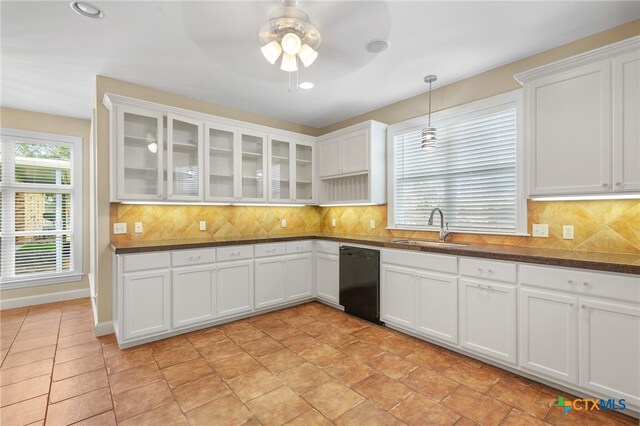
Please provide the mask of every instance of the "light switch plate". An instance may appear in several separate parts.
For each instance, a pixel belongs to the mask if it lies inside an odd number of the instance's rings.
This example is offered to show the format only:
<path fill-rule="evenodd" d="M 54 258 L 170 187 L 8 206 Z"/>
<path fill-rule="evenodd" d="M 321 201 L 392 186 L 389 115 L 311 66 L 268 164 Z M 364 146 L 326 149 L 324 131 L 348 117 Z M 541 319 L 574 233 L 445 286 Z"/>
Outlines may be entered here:
<path fill-rule="evenodd" d="M 370 220 L 370 227 L 371 229 L 375 229 L 376 225 L 376 224 L 375 220 Z"/>
<path fill-rule="evenodd" d="M 335 218 L 332 218 L 331 222 L 331 226 L 334 227 L 338 226 L 337 225 L 337 218 L 333 217 Z"/>
<path fill-rule="evenodd" d="M 114 223 L 113 226 L 113 233 L 116 234 L 126 234 L 127 232 L 127 224 L 125 223 Z"/>
<path fill-rule="evenodd" d="M 287 226 L 287 221 L 286 219 L 282 219 L 281 222 L 281 226 L 282 228 L 286 228 Z"/>
<path fill-rule="evenodd" d="M 563 239 L 569 240 L 573 240 L 574 238 L 574 226 L 572 225 L 563 225 Z"/>
<path fill-rule="evenodd" d="M 532 233 L 533 237 L 539 237 L 548 238 L 549 234 L 548 233 L 548 224 L 533 224 L 532 229 Z"/>
<path fill-rule="evenodd" d="M 135 233 L 142 233 L 143 231 L 143 226 L 142 222 L 135 222 L 134 229 Z"/>
<path fill-rule="evenodd" d="M 205 231 L 206 229 L 206 221 L 200 221 L 199 224 L 199 230 L 201 231 Z"/>

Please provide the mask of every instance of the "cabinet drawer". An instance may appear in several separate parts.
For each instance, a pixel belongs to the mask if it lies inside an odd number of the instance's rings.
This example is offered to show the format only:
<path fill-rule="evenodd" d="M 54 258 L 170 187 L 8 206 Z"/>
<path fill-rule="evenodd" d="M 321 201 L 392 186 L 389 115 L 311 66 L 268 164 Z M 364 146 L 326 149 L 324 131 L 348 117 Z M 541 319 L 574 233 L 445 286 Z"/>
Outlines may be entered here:
<path fill-rule="evenodd" d="M 170 252 L 161 252 L 159 253 L 129 254 L 124 256 L 124 264 L 123 269 L 125 273 L 137 271 L 170 268 Z"/>
<path fill-rule="evenodd" d="M 339 243 L 331 241 L 323 241 L 317 240 L 316 243 L 316 248 L 317 252 L 329 254 L 333 254 L 338 255 L 339 253 Z"/>
<path fill-rule="evenodd" d="M 215 262 L 215 249 L 200 249 L 196 250 L 184 250 L 176 251 L 172 252 L 172 266 L 174 267 L 192 265 L 206 264 Z"/>
<path fill-rule="evenodd" d="M 512 283 L 516 283 L 516 265 L 511 263 L 507 263 L 495 261 L 489 261 L 470 258 L 460 258 L 460 271 L 462 275 L 490 280 L 502 281 Z"/>
<path fill-rule="evenodd" d="M 557 290 L 574 292 L 579 294 L 599 296 L 636 303 L 640 303 L 640 277 L 631 275 L 590 272 L 578 269 L 546 267 L 525 265 L 520 265 L 520 284 L 529 285 Z"/>
<path fill-rule="evenodd" d="M 235 260 L 246 259 L 251 259 L 253 256 L 253 245 L 244 245 L 242 246 L 237 246 L 221 247 L 217 249 L 217 261 L 220 262 Z"/>
<path fill-rule="evenodd" d="M 417 252 L 408 250 L 392 250 L 386 249 L 381 251 L 381 262 L 394 264 L 402 266 L 421 269 L 441 272 L 453 274 L 457 274 L 457 257 L 453 256 L 433 254 L 421 252 Z"/>
<path fill-rule="evenodd" d="M 284 255 L 286 252 L 286 247 L 285 243 L 274 243 L 270 244 L 259 244 L 254 246 L 255 252 L 255 258 L 262 257 L 281 255 Z"/>
<path fill-rule="evenodd" d="M 312 252 L 312 241 L 294 241 L 286 243 L 286 254 L 293 254 L 307 252 Z"/>

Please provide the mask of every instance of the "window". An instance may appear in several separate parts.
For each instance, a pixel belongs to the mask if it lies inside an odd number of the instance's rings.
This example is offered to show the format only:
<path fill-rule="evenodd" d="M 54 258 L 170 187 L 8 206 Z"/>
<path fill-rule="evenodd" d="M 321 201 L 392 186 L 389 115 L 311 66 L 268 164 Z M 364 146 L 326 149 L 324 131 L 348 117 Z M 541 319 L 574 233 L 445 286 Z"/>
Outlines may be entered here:
<path fill-rule="evenodd" d="M 389 223 L 390 228 L 425 230 L 440 228 L 439 214 L 434 217 L 434 227 L 427 226 L 429 215 L 433 208 L 440 207 L 451 230 L 459 232 L 508 234 L 523 233 L 526 222 L 522 217 L 526 212 L 519 179 L 520 171 L 519 138 L 520 91 L 515 91 L 462 106 L 440 111 L 432 115 L 432 126 L 437 128 L 438 144 L 436 151 L 422 151 L 420 142 L 421 132 L 426 123 L 426 116 L 389 127 L 391 154 L 389 161 L 390 190 Z"/>
<path fill-rule="evenodd" d="M 0 288 L 11 288 L 77 280 L 82 277 L 81 253 L 82 178 L 81 174 L 82 142 L 81 138 L 5 129 L 0 129 L 0 185 L 2 214 L 0 220 Z"/>

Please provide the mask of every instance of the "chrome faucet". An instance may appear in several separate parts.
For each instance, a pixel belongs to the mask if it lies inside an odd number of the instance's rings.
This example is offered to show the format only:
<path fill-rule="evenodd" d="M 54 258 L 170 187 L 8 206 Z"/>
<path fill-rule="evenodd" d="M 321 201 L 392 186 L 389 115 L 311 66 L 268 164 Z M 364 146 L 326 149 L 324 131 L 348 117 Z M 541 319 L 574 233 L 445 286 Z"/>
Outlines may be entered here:
<path fill-rule="evenodd" d="M 431 211 L 430 216 L 428 221 L 428 225 L 431 226 L 433 225 L 433 221 L 434 213 L 437 211 L 440 215 L 441 222 L 440 227 L 439 241 L 441 242 L 445 242 L 446 238 L 450 233 L 449 230 L 448 223 L 445 224 L 442 210 L 438 208 L 435 208 Z M 446 231 L 445 229 L 446 226 Z"/>

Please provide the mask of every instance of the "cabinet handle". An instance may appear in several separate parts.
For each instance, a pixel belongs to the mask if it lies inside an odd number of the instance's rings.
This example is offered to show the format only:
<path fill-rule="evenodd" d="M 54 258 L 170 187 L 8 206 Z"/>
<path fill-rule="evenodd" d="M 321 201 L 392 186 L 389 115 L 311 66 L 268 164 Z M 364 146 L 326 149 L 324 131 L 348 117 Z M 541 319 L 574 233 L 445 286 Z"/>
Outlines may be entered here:
<path fill-rule="evenodd" d="M 620 182 L 616 182 L 615 184 L 616 186 L 620 186 L 623 184 Z"/>
<path fill-rule="evenodd" d="M 575 285 L 575 281 L 571 279 L 569 279 L 568 282 L 570 285 Z"/>
<path fill-rule="evenodd" d="M 584 288 L 588 288 L 592 286 L 591 285 L 588 281 L 584 281 L 583 284 Z"/>
<path fill-rule="evenodd" d="M 483 269 L 479 267 L 478 270 L 481 274 L 483 271 Z"/>
<path fill-rule="evenodd" d="M 491 274 L 495 273 L 494 272 L 493 269 L 489 268 L 491 269 L 488 269 L 488 273 Z"/>
<path fill-rule="evenodd" d="M 602 186 L 606 188 L 610 185 L 607 183 L 603 183 Z"/>
<path fill-rule="evenodd" d="M 580 308 L 584 309 L 587 309 L 588 306 L 584 304 L 580 306 L 582 307 Z"/>
<path fill-rule="evenodd" d="M 568 305 L 572 310 L 575 306 L 575 303 L 571 303 Z"/>

